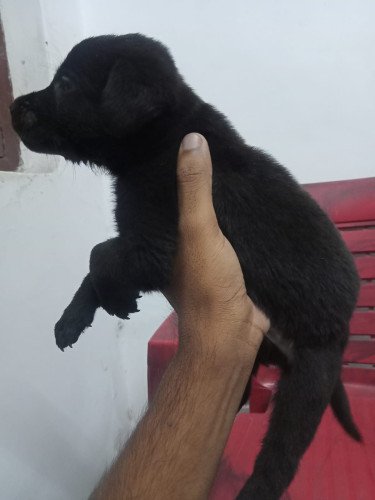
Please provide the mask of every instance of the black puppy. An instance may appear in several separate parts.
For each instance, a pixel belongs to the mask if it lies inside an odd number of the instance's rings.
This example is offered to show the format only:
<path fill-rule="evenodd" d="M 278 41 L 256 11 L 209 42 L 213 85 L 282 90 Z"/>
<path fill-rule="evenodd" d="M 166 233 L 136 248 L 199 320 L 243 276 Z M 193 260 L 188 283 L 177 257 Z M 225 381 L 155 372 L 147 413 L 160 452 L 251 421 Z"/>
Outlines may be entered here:
<path fill-rule="evenodd" d="M 268 316 L 272 322 L 271 341 L 264 339 L 257 362 L 279 362 L 283 371 L 275 399 L 270 425 L 251 477 L 238 497 L 265 500 L 278 499 L 294 477 L 300 459 L 313 438 L 325 409 L 329 403 L 343 427 L 354 439 L 360 440 L 340 377 L 342 354 L 348 339 L 348 326 L 356 301 L 359 282 L 352 259 L 334 226 L 318 206 L 281 165 L 260 150 L 247 146 L 223 115 L 196 95 L 179 74 L 169 53 L 162 44 L 138 34 L 121 36 L 104 36 L 85 40 L 72 49 L 47 89 L 17 98 L 11 109 L 14 126 L 25 145 L 33 151 L 61 155 L 69 160 L 104 167 L 114 176 L 117 201 L 115 212 L 119 236 L 97 245 L 91 252 L 90 270 L 55 328 L 56 342 L 61 349 L 76 342 L 82 331 L 92 323 L 95 311 L 99 306 L 123 319 L 137 310 L 138 293 L 164 289 L 168 282 L 176 246 L 177 209 L 175 170 L 179 144 L 185 134 L 194 130 L 207 137 L 213 160 L 213 198 L 220 227 L 235 249 L 242 267 L 248 292 L 252 299 Z"/>

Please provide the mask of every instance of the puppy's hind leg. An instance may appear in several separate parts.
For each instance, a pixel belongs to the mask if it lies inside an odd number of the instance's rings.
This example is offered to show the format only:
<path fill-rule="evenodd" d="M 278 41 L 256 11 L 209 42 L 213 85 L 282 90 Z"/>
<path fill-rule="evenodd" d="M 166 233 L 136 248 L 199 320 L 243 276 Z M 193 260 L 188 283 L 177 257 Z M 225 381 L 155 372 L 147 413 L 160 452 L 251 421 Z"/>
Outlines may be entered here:
<path fill-rule="evenodd" d="M 314 349 L 297 347 L 295 351 L 293 363 L 289 369 L 282 374 L 274 402 L 274 406 L 268 431 L 264 439 L 262 448 L 256 460 L 252 475 L 239 494 L 238 499 L 267 500 L 278 500 L 295 475 L 300 460 L 313 438 L 323 414 L 331 399 L 332 394 L 340 373 L 341 359 L 341 349 L 337 347 L 316 348 Z"/>
<path fill-rule="evenodd" d="M 92 284 L 90 274 L 87 274 L 69 305 L 64 311 L 62 316 L 55 326 L 55 336 L 57 346 L 62 350 L 68 346 L 72 346 L 78 339 L 81 334 L 87 327 L 91 326 L 96 310 L 99 306 L 99 300 Z"/>

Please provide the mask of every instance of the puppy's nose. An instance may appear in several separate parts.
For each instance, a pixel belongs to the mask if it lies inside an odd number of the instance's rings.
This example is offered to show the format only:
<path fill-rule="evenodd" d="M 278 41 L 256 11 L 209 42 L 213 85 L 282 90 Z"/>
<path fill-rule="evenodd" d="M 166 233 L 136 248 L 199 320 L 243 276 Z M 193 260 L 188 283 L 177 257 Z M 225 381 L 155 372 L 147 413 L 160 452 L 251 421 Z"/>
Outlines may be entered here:
<path fill-rule="evenodd" d="M 17 132 L 25 131 L 33 127 L 37 122 L 37 117 L 35 113 L 31 108 L 29 101 L 22 97 L 18 97 L 10 106 L 10 111 L 12 118 L 12 122 L 14 127 Z"/>

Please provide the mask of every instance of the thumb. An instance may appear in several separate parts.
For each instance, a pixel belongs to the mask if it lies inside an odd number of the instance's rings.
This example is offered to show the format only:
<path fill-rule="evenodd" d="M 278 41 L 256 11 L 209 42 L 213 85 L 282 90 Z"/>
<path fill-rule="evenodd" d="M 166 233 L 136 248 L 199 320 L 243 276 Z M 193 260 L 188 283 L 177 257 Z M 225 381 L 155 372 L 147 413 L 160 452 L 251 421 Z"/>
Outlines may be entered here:
<path fill-rule="evenodd" d="M 177 181 L 180 229 L 191 231 L 206 229 L 212 224 L 217 225 L 217 221 L 212 200 L 212 165 L 210 153 L 206 139 L 201 135 L 197 133 L 191 133 L 185 136 L 181 144 L 178 156 L 177 173 Z"/>

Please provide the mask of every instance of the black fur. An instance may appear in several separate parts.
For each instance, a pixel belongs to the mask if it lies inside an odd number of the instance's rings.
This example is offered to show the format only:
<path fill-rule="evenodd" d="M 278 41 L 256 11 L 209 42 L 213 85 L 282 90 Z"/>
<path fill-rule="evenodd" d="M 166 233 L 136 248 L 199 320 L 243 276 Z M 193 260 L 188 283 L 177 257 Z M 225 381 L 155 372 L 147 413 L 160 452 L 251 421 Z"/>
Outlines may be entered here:
<path fill-rule="evenodd" d="M 213 196 L 220 227 L 235 248 L 242 266 L 249 296 L 270 318 L 273 326 L 292 346 L 292 357 L 288 360 L 263 345 L 257 362 L 278 360 L 283 370 L 268 431 L 251 477 L 238 497 L 265 500 L 278 499 L 294 476 L 300 459 L 312 440 L 325 409 L 331 400 L 336 415 L 347 432 L 355 439 L 361 439 L 351 417 L 348 403 L 340 378 L 342 355 L 348 336 L 348 324 L 356 302 L 359 282 L 353 261 L 338 232 L 325 214 L 284 168 L 263 152 L 246 144 L 223 115 L 196 95 L 179 74 L 169 53 L 161 43 L 137 34 L 122 36 L 106 36 L 87 39 L 74 47 L 46 89 L 18 98 L 12 106 L 13 124 L 25 144 L 34 151 L 61 155 L 70 160 L 103 167 L 115 177 L 117 237 L 95 246 L 91 253 L 90 272 L 55 327 L 56 341 L 60 349 L 73 344 L 85 328 L 90 325 L 98 305 L 123 319 L 136 310 L 139 293 L 163 289 L 168 282 L 176 244 L 177 209 L 175 170 L 179 144 L 186 133 L 196 131 L 207 137 L 213 160 Z"/>

